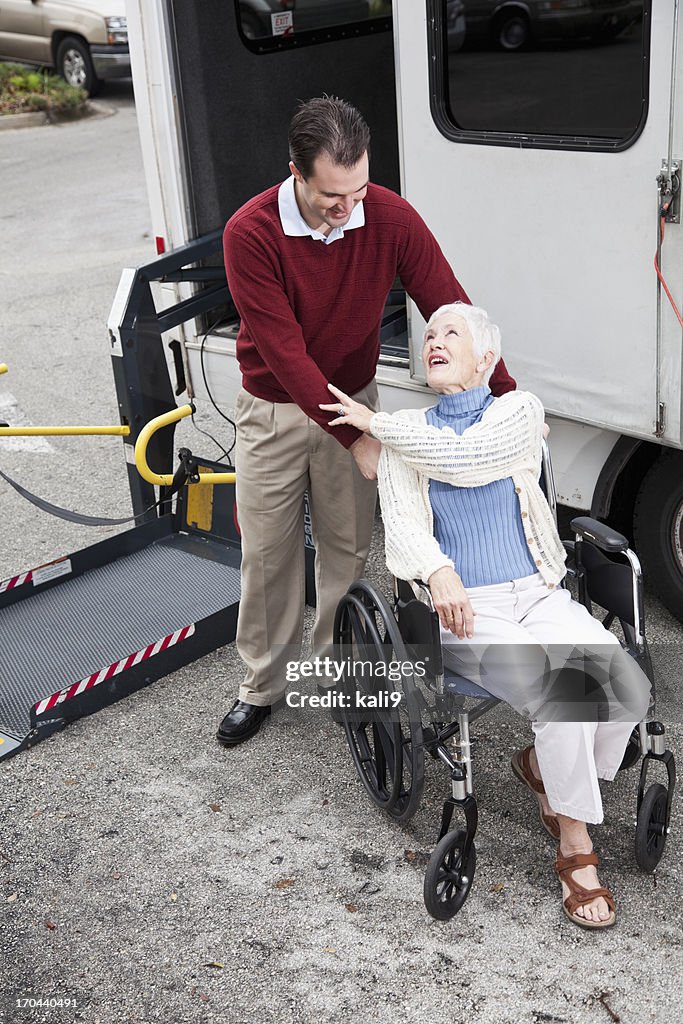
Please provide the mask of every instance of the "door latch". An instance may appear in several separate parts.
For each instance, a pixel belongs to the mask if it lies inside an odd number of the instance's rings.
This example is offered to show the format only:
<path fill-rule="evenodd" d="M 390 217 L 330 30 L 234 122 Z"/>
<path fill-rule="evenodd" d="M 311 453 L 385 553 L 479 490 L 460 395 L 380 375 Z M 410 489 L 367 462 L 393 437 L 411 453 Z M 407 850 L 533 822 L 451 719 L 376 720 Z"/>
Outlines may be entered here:
<path fill-rule="evenodd" d="M 681 198 L 681 160 L 673 160 L 670 165 L 667 159 L 663 159 L 660 172 L 657 177 L 657 184 L 659 199 L 660 216 L 664 217 L 666 223 L 680 223 Z"/>

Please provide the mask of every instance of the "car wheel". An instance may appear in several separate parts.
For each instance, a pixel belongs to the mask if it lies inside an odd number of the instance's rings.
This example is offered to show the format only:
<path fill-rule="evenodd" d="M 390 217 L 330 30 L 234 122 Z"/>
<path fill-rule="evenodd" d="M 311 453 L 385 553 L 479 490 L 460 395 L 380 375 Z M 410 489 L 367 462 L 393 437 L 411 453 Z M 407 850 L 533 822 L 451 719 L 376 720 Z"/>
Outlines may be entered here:
<path fill-rule="evenodd" d="M 102 86 L 101 80 L 97 78 L 87 44 L 82 40 L 76 37 L 67 37 L 62 40 L 57 49 L 56 64 L 59 73 L 71 86 L 79 86 L 87 91 L 90 96 L 97 94 Z"/>
<path fill-rule="evenodd" d="M 663 452 L 645 476 L 636 500 L 634 520 L 634 535 L 636 550 L 642 561 L 646 576 L 660 600 L 679 621 L 683 621 L 683 452 L 668 450 Z"/>
<path fill-rule="evenodd" d="M 494 39 L 497 46 L 504 50 L 511 51 L 521 50 L 530 40 L 530 26 L 528 18 L 522 11 L 515 10 L 501 12 L 494 25 Z"/>

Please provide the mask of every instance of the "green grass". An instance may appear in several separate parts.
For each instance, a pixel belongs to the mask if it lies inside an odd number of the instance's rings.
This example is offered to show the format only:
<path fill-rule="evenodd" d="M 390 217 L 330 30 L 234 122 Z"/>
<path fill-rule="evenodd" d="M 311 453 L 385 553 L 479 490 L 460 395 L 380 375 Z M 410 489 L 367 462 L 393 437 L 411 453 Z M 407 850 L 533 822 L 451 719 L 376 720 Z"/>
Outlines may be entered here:
<path fill-rule="evenodd" d="M 16 64 L 0 63 L 0 115 L 23 113 L 35 111 L 44 111 L 50 114 L 61 114 L 76 113 L 83 109 L 87 95 L 83 89 L 68 85 L 63 79 L 46 72 L 27 68 Z"/>

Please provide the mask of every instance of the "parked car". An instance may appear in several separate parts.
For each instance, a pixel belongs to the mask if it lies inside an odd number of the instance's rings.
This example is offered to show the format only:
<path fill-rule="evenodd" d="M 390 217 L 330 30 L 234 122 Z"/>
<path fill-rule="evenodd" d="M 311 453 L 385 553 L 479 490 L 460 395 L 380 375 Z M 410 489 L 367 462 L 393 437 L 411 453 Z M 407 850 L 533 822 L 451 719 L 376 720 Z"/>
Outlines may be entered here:
<path fill-rule="evenodd" d="M 643 0 L 502 0 L 465 0 L 465 10 L 468 40 L 487 40 L 503 50 L 520 50 L 532 41 L 539 42 L 546 40 L 590 38 L 600 41 L 612 39 L 643 15 Z"/>
<path fill-rule="evenodd" d="M 90 95 L 97 94 L 105 80 L 131 76 L 125 0 L 0 0 L 0 58 L 53 68 L 71 84 L 83 87 Z"/>

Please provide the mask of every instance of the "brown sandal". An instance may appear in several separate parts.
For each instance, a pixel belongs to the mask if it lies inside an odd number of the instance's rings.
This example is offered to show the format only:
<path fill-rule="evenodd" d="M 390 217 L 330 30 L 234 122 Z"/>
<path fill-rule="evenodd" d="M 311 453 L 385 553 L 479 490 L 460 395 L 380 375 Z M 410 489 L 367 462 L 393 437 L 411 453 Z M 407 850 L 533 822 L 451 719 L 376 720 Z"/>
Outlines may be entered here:
<path fill-rule="evenodd" d="M 613 895 L 609 889 L 603 887 L 587 890 L 572 878 L 572 872 L 577 869 L 589 865 L 598 866 L 600 860 L 595 852 L 564 857 L 558 850 L 555 866 L 555 870 L 560 880 L 564 882 L 570 890 L 570 894 L 563 902 L 564 912 L 570 921 L 586 929 L 599 929 L 611 927 L 616 923 L 615 902 Z M 604 898 L 611 912 L 610 917 L 603 921 L 592 921 L 576 914 L 578 908 L 598 898 Z"/>
<path fill-rule="evenodd" d="M 545 790 L 542 780 L 538 779 L 532 772 L 529 759 L 532 746 L 528 746 L 522 750 L 514 753 L 511 760 L 511 766 L 514 773 L 519 780 L 529 788 L 532 792 L 545 795 Z M 556 815 L 548 815 L 544 813 L 539 802 L 539 814 L 541 822 L 547 833 L 557 842 L 560 838 L 560 828 Z"/>

